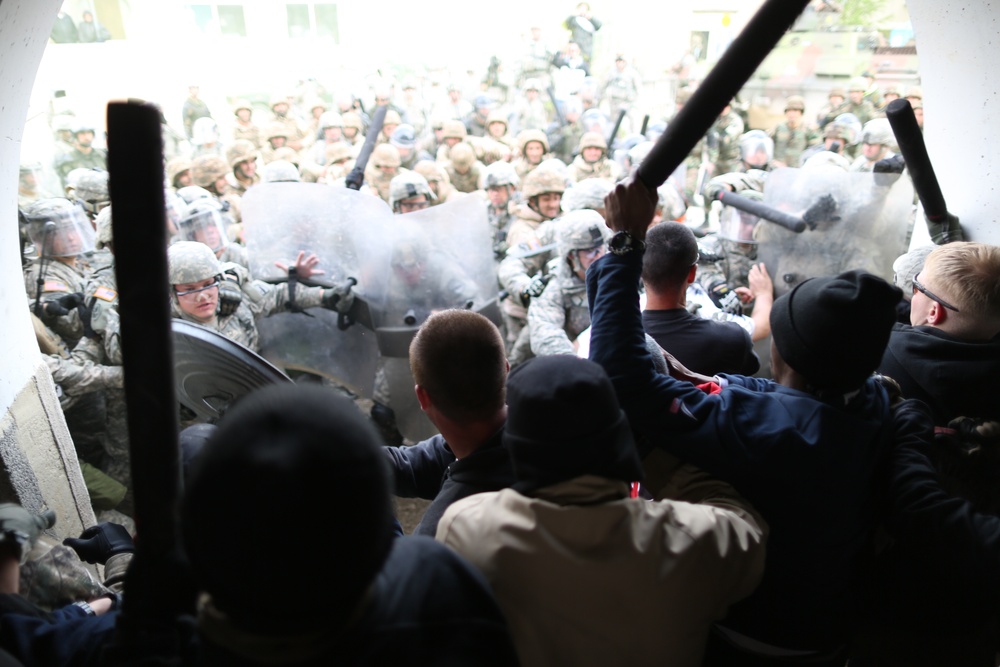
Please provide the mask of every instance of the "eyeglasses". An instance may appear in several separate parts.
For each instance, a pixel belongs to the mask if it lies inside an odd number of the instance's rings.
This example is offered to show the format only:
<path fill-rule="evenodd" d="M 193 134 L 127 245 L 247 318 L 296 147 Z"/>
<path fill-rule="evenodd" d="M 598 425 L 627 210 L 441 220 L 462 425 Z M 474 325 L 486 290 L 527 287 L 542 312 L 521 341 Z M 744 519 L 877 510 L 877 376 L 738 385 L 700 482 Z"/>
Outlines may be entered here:
<path fill-rule="evenodd" d="M 924 294 L 928 298 L 944 307 L 957 313 L 960 312 L 958 308 L 948 303 L 927 289 L 924 285 L 920 283 L 915 275 L 912 280 L 913 290 L 914 295 L 918 291 Z"/>
<path fill-rule="evenodd" d="M 219 280 L 217 279 L 211 283 L 207 285 L 195 289 L 184 291 L 176 291 L 176 295 L 178 298 L 187 296 L 199 293 L 210 289 L 219 287 Z"/>

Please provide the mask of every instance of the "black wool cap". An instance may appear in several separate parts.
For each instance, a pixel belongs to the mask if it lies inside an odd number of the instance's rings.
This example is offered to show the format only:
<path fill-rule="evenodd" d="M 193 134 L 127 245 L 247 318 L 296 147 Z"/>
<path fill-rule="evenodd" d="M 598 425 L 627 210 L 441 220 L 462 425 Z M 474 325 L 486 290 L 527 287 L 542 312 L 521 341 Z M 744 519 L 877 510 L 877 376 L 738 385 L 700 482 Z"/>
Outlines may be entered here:
<path fill-rule="evenodd" d="M 305 632 L 322 627 L 333 632 L 348 619 L 381 568 L 392 545 L 393 531 L 388 467 L 376 431 L 354 404 L 328 388 L 290 384 L 265 387 L 242 399 L 222 419 L 194 465 L 182 504 L 182 535 L 199 588 L 211 594 L 215 606 L 243 630 L 268 635 Z M 296 571 L 283 579 L 275 574 L 290 566 Z"/>
<path fill-rule="evenodd" d="M 896 315 L 896 306 L 902 295 L 900 290 L 878 277 L 863 271 L 853 270 L 831 277 L 813 278 L 802 283 L 774 301 L 770 316 L 773 341 L 783 360 L 817 389 L 848 392 L 859 388 L 881 361 Z"/>
<path fill-rule="evenodd" d="M 509 373 L 507 393 L 508 416 L 504 433 L 504 444 L 509 450 L 517 481 L 513 488 L 524 493 L 588 474 L 629 482 L 642 480 L 642 468 L 629 425 L 620 407 L 612 384 L 604 370 L 594 362 L 565 355 L 535 357 Z"/>

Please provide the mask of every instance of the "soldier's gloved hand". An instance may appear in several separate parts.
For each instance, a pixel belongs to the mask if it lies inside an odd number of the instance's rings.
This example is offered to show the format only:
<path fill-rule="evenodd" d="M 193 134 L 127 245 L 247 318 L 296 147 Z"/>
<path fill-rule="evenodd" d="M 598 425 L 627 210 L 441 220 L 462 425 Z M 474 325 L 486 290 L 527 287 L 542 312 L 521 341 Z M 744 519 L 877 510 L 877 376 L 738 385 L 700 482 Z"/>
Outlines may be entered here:
<path fill-rule="evenodd" d="M 224 274 L 224 279 L 220 282 L 219 289 L 219 297 L 218 314 L 222 317 L 230 316 L 238 310 L 243 298 L 243 293 L 241 288 L 235 280 L 229 278 L 228 274 Z"/>
<path fill-rule="evenodd" d="M 12 503 L 2 503 L 0 507 L 0 544 L 8 543 L 15 547 L 15 552 L 23 565 L 28 552 L 43 530 L 50 528 L 55 524 L 56 516 L 53 511 L 48 510 L 40 514 L 33 514 L 19 505 Z"/>
<path fill-rule="evenodd" d="M 882 173 L 901 174 L 905 168 L 905 160 L 901 154 L 897 154 L 891 157 L 878 160 L 873 166 L 873 173 L 877 174 Z"/>
<path fill-rule="evenodd" d="M 743 310 L 739 295 L 726 284 L 720 281 L 711 285 L 708 291 L 710 297 L 715 305 L 721 310 L 726 313 L 736 315 L 743 315 Z"/>
<path fill-rule="evenodd" d="M 526 308 L 529 304 L 531 299 L 542 294 L 547 283 L 547 281 L 543 275 L 539 273 L 533 276 L 528 283 L 522 290 L 520 296 L 522 303 Z"/>
<path fill-rule="evenodd" d="M 65 538 L 63 544 L 72 548 L 84 562 L 106 564 L 109 558 L 117 554 L 134 552 L 135 548 L 133 540 L 127 530 L 121 525 L 108 522 L 102 522 L 85 530 L 79 538 Z"/>
<path fill-rule="evenodd" d="M 354 294 L 352 288 L 357 282 L 355 278 L 349 277 L 346 281 L 333 287 L 324 290 L 321 303 L 324 308 L 342 313 L 349 312 L 354 300 Z"/>
<path fill-rule="evenodd" d="M 54 318 L 67 315 L 73 309 L 83 303 L 83 297 L 82 293 L 73 293 L 64 295 L 52 300 L 46 301 L 43 305 L 43 314 L 50 318 Z"/>

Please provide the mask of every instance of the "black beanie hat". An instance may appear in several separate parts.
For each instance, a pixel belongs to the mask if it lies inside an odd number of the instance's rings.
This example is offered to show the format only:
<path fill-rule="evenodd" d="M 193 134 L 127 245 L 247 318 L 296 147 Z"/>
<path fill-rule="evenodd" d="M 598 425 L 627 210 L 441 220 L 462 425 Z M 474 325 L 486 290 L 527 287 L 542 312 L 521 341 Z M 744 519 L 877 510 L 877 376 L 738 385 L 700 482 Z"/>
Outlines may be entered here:
<path fill-rule="evenodd" d="M 798 285 L 789 292 L 775 300 L 770 315 L 773 341 L 783 360 L 815 389 L 847 392 L 858 389 L 880 363 L 896 316 L 895 308 L 902 295 L 901 291 L 879 277 L 855 269 L 832 277 L 813 278 Z"/>
<path fill-rule="evenodd" d="M 243 630 L 268 635 L 307 632 L 322 626 L 334 631 L 349 617 L 380 570 L 392 545 L 393 529 L 388 468 L 376 431 L 353 403 L 324 387 L 289 384 L 266 387 L 244 398 L 225 415 L 196 462 L 182 502 L 182 534 L 198 585 L 212 596 L 214 605 Z M 296 571 L 289 577 L 274 575 L 291 567 Z"/>
<path fill-rule="evenodd" d="M 509 373 L 507 393 L 508 416 L 504 433 L 504 444 L 508 448 L 517 480 L 514 489 L 525 492 L 589 474 L 630 482 L 642 480 L 642 469 L 629 425 L 620 407 L 613 387 L 604 370 L 594 362 L 565 355 L 535 357 Z"/>

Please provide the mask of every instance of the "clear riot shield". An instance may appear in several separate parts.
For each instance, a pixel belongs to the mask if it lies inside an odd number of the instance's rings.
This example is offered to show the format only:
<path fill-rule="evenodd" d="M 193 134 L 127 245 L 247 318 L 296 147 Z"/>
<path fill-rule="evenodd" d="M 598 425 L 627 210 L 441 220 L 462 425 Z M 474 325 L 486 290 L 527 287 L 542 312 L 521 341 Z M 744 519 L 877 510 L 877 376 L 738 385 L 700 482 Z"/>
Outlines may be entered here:
<path fill-rule="evenodd" d="M 354 316 L 357 322 L 344 329 L 335 312 L 319 308 L 307 310 L 312 317 L 294 313 L 280 313 L 258 321 L 261 355 L 280 368 L 306 371 L 327 377 L 364 396 L 371 397 L 379 358 L 378 343 L 367 314 L 369 302 L 384 304 L 391 248 L 388 242 L 394 221 L 388 206 L 379 198 L 348 189 L 318 184 L 281 182 L 260 184 L 247 191 L 242 200 L 243 219 L 252 273 L 256 278 L 274 282 L 286 279 L 285 273 L 274 265 L 276 261 L 291 266 L 299 252 L 315 253 L 320 260 L 317 267 L 325 273 L 308 281 L 325 286 L 341 283 L 350 278 L 356 279 Z"/>
<path fill-rule="evenodd" d="M 849 173 L 837 170 L 809 170 L 782 168 L 769 173 L 764 192 L 764 204 L 800 217 L 808 210 L 824 209 L 821 214 L 803 216 L 813 221 L 803 233 L 797 234 L 777 225 L 761 221 L 757 228 L 758 259 L 765 264 L 773 279 L 777 297 L 809 278 L 834 274 L 853 269 L 862 269 L 892 282 L 892 261 L 906 250 L 906 240 L 912 220 L 913 187 L 909 178 L 896 175 L 874 175 L 870 173 Z M 831 195 L 837 206 L 816 207 L 817 202 L 827 195 Z"/>
<path fill-rule="evenodd" d="M 420 211 L 394 216 L 391 234 L 384 239 L 390 250 L 388 279 L 383 302 L 369 301 L 378 337 L 387 389 L 400 433 L 416 442 L 437 432 L 419 408 L 413 389 L 414 383 L 408 361 L 409 344 L 422 322 L 433 312 L 454 308 L 470 309 L 484 314 L 499 325 L 498 292 L 492 249 L 492 238 L 484 201 L 478 196 L 468 196 Z"/>

